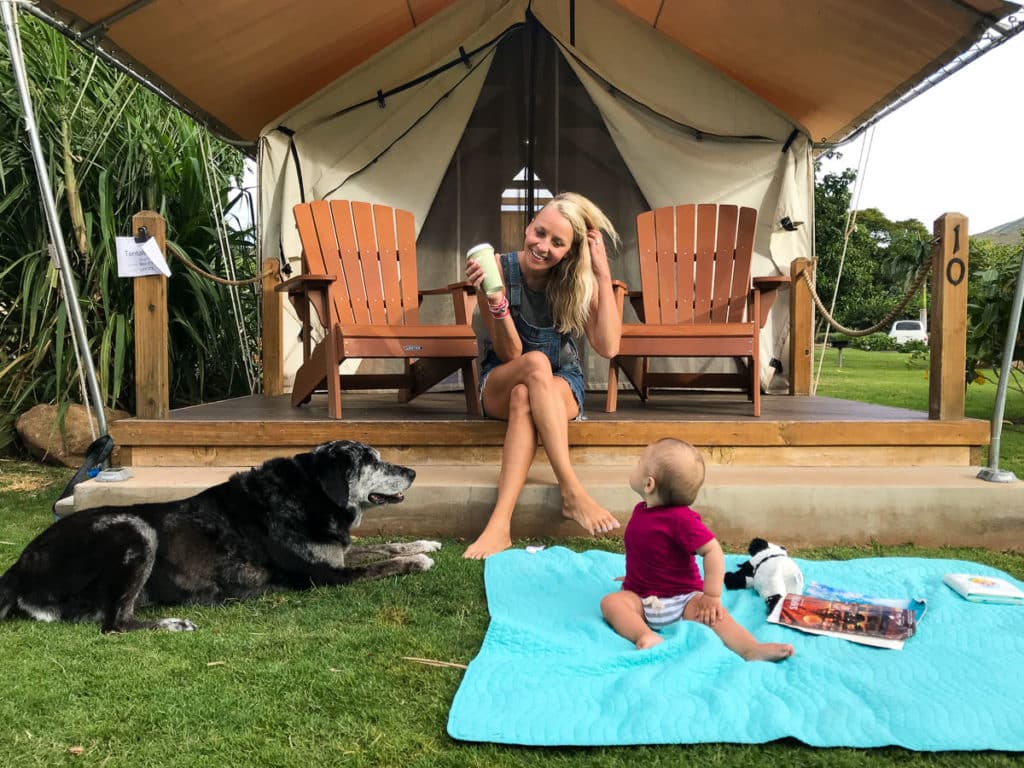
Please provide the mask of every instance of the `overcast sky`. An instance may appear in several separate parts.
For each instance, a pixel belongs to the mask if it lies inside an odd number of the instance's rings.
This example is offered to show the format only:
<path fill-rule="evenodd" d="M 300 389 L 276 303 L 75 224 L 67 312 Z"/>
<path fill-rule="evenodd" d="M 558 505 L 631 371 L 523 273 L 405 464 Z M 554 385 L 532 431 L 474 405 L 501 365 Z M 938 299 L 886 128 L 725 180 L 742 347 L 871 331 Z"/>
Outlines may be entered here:
<path fill-rule="evenodd" d="M 917 218 L 928 227 L 944 212 L 960 212 L 968 217 L 969 231 L 976 233 L 1024 217 L 1024 105 L 1021 96 L 1024 84 L 1024 32 L 973 62 L 877 123 L 859 193 L 858 209 L 876 207 L 891 220 Z M 829 172 L 859 166 L 863 138 L 844 147 L 842 160 L 825 165 Z"/>

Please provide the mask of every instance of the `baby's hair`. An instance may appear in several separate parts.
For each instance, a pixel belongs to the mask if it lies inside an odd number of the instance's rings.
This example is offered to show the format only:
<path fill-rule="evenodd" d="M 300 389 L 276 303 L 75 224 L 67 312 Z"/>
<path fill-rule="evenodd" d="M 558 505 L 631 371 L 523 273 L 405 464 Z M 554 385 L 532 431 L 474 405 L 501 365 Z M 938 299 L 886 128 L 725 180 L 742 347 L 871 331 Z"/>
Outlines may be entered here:
<path fill-rule="evenodd" d="M 673 506 L 689 506 L 693 504 L 705 479 L 705 464 L 701 454 L 691 443 L 667 436 L 654 443 L 656 449 L 653 453 L 649 469 L 663 502 Z"/>
<path fill-rule="evenodd" d="M 573 239 L 568 258 L 553 268 L 547 292 L 552 304 L 552 315 L 556 326 L 560 332 L 580 333 L 584 331 L 589 313 L 594 284 L 587 234 L 589 229 L 599 229 L 608 236 L 613 246 L 620 245 L 620 238 L 610 220 L 597 205 L 587 198 L 576 193 L 564 192 L 555 197 L 548 203 L 567 219 L 573 231 Z"/>

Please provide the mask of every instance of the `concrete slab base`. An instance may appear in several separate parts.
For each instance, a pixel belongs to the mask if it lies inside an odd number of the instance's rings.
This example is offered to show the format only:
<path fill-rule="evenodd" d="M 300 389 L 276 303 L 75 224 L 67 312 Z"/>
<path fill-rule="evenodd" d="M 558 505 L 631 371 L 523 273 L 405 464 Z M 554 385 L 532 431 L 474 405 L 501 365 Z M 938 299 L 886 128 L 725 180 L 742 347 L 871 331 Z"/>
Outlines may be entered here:
<path fill-rule="evenodd" d="M 912 543 L 922 546 L 977 546 L 1000 550 L 1024 550 L 1024 482 L 996 483 L 977 479 L 979 467 L 957 466 L 905 467 L 767 467 L 708 464 L 706 483 L 694 505 L 722 541 L 740 545 L 757 535 L 794 547 L 870 543 L 895 544 Z M 417 467 L 418 475 L 403 504 L 367 510 L 357 534 L 398 536 L 474 538 L 482 528 L 496 498 L 496 465 L 429 465 Z M 59 515 L 98 506 L 172 500 L 188 497 L 247 467 L 131 467 L 132 478 L 110 484 L 88 480 L 77 488 L 72 501 L 63 503 Z M 579 536 L 579 526 L 561 516 L 560 496 L 550 467 L 539 463 L 532 468 L 513 519 L 513 537 Z M 590 465 L 577 467 L 580 478 L 591 494 L 625 524 L 638 499 L 628 486 L 629 465 Z"/>

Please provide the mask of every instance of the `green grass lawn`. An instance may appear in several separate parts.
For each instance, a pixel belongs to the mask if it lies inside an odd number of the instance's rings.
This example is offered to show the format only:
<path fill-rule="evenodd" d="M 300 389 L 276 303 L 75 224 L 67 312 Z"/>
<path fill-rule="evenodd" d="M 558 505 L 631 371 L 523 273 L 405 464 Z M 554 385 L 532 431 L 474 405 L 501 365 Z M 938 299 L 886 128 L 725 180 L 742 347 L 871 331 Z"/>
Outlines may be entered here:
<path fill-rule="evenodd" d="M 480 562 L 463 560 L 464 542 L 446 541 L 432 571 L 407 577 L 263 598 L 221 607 L 188 607 L 147 611 L 146 615 L 187 617 L 200 626 L 196 633 L 137 632 L 104 637 L 95 625 L 0 623 L 0 766 L 93 766 L 109 768 L 224 766 L 399 766 L 406 768 L 453 766 L 505 767 L 520 766 L 611 767 L 703 765 L 743 768 L 754 766 L 944 767 L 1020 765 L 1018 756 L 996 753 L 914 753 L 899 749 L 811 749 L 791 739 L 764 745 L 709 744 L 686 746 L 542 749 L 455 742 L 445 734 L 449 707 L 463 674 L 460 668 L 428 666 L 405 659 L 412 657 L 467 664 L 477 652 L 489 622 Z M 0 459 L 0 572 L 12 563 L 28 541 L 51 522 L 50 506 L 71 473 Z M 920 368 L 908 368 L 902 355 L 846 351 L 841 372 L 827 359 L 820 393 L 858 398 L 919 409 L 927 406 L 927 384 Z M 796 552 L 800 557 L 837 559 L 894 555 L 957 558 L 986 563 L 1024 579 L 1024 553 L 979 550 L 865 546 L 823 548 Z M 570 539 L 557 542 L 577 550 L 599 547 L 621 552 L 620 540 Z M 968 393 L 970 414 L 984 418 L 985 400 L 984 387 Z M 729 551 L 739 551 L 745 542 L 726 542 Z"/>
<path fill-rule="evenodd" d="M 820 370 L 819 395 L 924 411 L 928 411 L 929 363 L 927 357 L 918 358 L 900 352 L 869 352 L 853 349 L 843 350 L 843 366 L 839 369 L 837 350 L 827 349 Z M 1012 421 L 1024 421 L 1024 394 L 1010 386 L 1008 390 L 1004 412 L 999 459 L 999 467 L 1010 470 L 1024 480 L 1024 425 Z M 965 395 L 965 416 L 990 421 L 993 413 L 997 385 L 987 382 L 982 384 L 973 383 L 967 387 Z M 817 352 L 813 372 L 815 378 L 819 370 Z M 987 448 L 984 452 L 984 462 L 988 462 Z"/>

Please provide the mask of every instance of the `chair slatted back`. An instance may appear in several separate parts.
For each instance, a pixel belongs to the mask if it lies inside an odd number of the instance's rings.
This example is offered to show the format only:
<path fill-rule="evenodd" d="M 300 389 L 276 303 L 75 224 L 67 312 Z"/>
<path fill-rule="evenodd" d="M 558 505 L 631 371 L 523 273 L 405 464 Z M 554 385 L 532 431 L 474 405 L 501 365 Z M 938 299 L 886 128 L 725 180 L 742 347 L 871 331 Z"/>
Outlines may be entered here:
<path fill-rule="evenodd" d="M 334 321 L 344 325 L 403 325 L 418 324 L 418 287 L 416 262 L 414 217 L 409 211 L 359 201 L 333 200 L 297 204 L 293 210 L 303 249 L 304 269 L 307 274 L 324 274 L 337 278 L 328 290 Z"/>
<path fill-rule="evenodd" d="M 712 204 L 687 204 L 644 212 L 637 216 L 637 230 L 644 312 L 647 324 L 695 324 L 744 322 L 751 283 L 751 269 L 757 210 L 753 208 Z"/>

